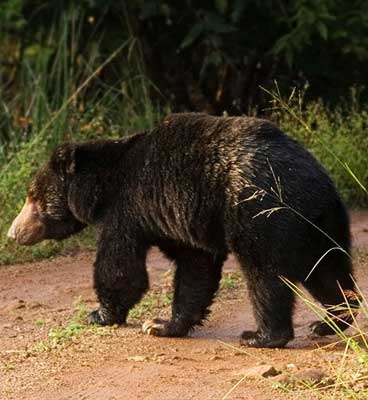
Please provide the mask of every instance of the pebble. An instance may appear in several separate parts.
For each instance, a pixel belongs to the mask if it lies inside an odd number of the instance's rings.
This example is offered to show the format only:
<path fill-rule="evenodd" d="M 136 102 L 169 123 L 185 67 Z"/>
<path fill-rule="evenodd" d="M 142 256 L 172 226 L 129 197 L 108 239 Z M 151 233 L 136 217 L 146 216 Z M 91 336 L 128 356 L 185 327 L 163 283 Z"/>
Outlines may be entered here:
<path fill-rule="evenodd" d="M 127 358 L 128 361 L 143 362 L 147 360 L 147 357 L 143 356 L 132 356 Z"/>
<path fill-rule="evenodd" d="M 310 369 L 302 370 L 296 373 L 295 377 L 298 381 L 305 382 L 307 381 L 315 383 L 320 383 L 326 376 L 326 375 L 322 370 L 318 369 L 313 368 L 315 369 Z"/>
<path fill-rule="evenodd" d="M 331 378 L 327 379 L 327 377 L 325 373 L 319 369 L 311 368 L 309 369 L 302 370 L 293 374 L 287 373 L 283 373 L 279 375 L 272 378 L 273 381 L 278 383 L 282 385 L 289 385 L 294 386 L 308 382 L 314 385 L 319 385 L 323 380 L 323 385 L 328 385 L 333 384 L 333 380 Z"/>

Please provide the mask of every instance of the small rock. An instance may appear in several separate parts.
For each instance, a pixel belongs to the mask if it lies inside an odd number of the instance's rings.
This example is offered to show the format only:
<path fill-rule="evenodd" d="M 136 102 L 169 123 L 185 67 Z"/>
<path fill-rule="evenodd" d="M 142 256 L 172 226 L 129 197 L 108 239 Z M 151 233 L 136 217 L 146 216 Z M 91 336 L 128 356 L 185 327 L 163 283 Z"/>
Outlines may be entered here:
<path fill-rule="evenodd" d="M 7 312 L 12 312 L 12 311 L 20 309 L 25 308 L 25 304 L 24 300 L 18 299 L 13 301 L 11 301 L 5 308 L 4 306 L 4 311 Z"/>
<path fill-rule="evenodd" d="M 243 369 L 235 373 L 237 375 L 242 375 L 246 377 L 253 378 L 263 377 L 266 378 L 275 376 L 280 374 L 280 372 L 276 370 L 273 366 L 269 365 L 258 365 L 260 366 L 250 367 L 252 368 Z"/>
<path fill-rule="evenodd" d="M 311 368 L 313 369 L 309 369 L 303 370 L 298 372 L 294 375 L 297 381 L 304 382 L 309 381 L 307 382 L 320 383 L 326 376 L 326 374 L 322 371 L 318 369 L 315 369 Z"/>
<path fill-rule="evenodd" d="M 302 384 L 306 382 L 316 385 L 320 386 L 321 382 L 323 381 L 323 386 L 330 385 L 334 383 L 332 379 L 327 379 L 325 373 L 320 370 L 316 369 L 306 369 L 293 374 L 287 373 L 283 373 L 279 375 L 272 378 L 275 383 L 282 385 L 289 385 L 294 387 L 298 385 Z"/>
<path fill-rule="evenodd" d="M 33 302 L 29 304 L 29 307 L 32 309 L 36 309 L 41 308 L 43 307 L 41 303 L 37 302 Z"/>
<path fill-rule="evenodd" d="M 15 309 L 21 309 L 26 307 L 25 301 L 21 299 L 19 299 L 15 306 Z"/>
<path fill-rule="evenodd" d="M 148 359 L 144 356 L 130 356 L 132 357 L 128 357 L 127 360 L 129 361 L 142 362 L 147 360 Z"/>
<path fill-rule="evenodd" d="M 295 383 L 295 379 L 293 375 L 283 373 L 273 377 L 272 376 L 272 381 L 278 384 L 283 385 L 290 385 Z"/>
<path fill-rule="evenodd" d="M 211 361 L 222 360 L 223 358 L 217 355 L 215 355 L 211 357 L 210 360 Z"/>

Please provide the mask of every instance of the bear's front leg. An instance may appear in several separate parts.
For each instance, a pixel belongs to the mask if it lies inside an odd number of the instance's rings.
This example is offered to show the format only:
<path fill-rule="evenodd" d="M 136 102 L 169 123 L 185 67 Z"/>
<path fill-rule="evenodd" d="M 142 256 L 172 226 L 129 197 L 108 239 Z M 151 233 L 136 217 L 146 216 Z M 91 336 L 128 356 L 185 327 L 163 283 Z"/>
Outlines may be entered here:
<path fill-rule="evenodd" d="M 100 304 L 100 308 L 90 313 L 88 317 L 88 323 L 102 325 L 125 324 L 129 310 L 141 299 L 148 287 L 148 276 L 145 264 L 146 254 L 147 250 L 143 248 L 128 235 L 124 236 L 125 241 L 121 241 L 121 235 L 110 235 L 104 236 L 99 240 L 97 255 L 94 267 L 94 287 Z"/>
<path fill-rule="evenodd" d="M 146 321 L 142 327 L 144 333 L 156 336 L 179 337 L 185 336 L 197 325 L 201 325 L 203 320 L 208 316 L 210 312 L 209 308 L 212 303 L 215 294 L 218 288 L 221 277 L 222 266 L 226 256 L 224 255 L 215 255 L 198 249 L 186 248 L 173 248 L 168 251 L 168 249 L 162 249 L 169 257 L 175 261 L 177 267 L 174 280 L 174 298 L 172 306 L 172 316 L 171 320 L 167 321 L 156 319 Z"/>

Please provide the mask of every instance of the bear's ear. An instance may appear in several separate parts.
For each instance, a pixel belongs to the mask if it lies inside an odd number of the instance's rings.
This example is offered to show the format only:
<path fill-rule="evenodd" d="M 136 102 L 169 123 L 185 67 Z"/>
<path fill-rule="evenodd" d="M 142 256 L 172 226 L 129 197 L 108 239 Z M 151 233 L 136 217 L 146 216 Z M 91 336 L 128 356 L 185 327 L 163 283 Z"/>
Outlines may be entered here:
<path fill-rule="evenodd" d="M 69 161 L 69 173 L 74 173 L 83 171 L 110 170 L 116 168 L 117 164 L 124 154 L 128 147 L 128 141 L 123 139 L 121 140 L 101 140 L 75 144 L 74 149 L 71 154 L 72 158 Z"/>
<path fill-rule="evenodd" d="M 89 149 L 89 143 L 82 143 L 78 144 L 74 143 L 66 143 L 57 147 L 54 152 L 51 159 L 51 163 L 52 167 L 59 175 L 63 176 L 68 175 L 72 175 L 81 170 L 86 168 L 88 169 L 94 161 L 95 156 L 94 152 Z"/>
<path fill-rule="evenodd" d="M 123 139 L 119 140 L 98 141 L 74 144 L 69 143 L 61 145 L 55 150 L 51 158 L 51 166 L 58 174 L 65 175 L 71 175 L 83 171 L 87 171 L 99 169 L 108 169 L 115 168 L 117 163 L 121 158 L 126 150 L 133 141 L 132 139 Z"/>
<path fill-rule="evenodd" d="M 62 176 L 69 175 L 74 173 L 76 168 L 76 153 L 77 145 L 68 143 L 60 145 L 56 148 L 51 157 L 50 162 L 52 168 L 57 174 Z"/>

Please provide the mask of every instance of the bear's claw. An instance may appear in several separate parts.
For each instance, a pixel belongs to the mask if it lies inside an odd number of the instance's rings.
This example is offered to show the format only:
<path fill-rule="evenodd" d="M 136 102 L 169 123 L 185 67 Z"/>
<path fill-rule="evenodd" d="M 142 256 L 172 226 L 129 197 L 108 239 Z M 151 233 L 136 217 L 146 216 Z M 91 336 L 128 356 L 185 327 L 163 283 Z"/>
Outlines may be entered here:
<path fill-rule="evenodd" d="M 119 318 L 115 318 L 111 316 L 111 314 L 106 310 L 101 308 L 99 309 L 94 311 L 90 313 L 87 317 L 87 324 L 97 324 L 103 326 L 112 325 L 116 324 L 120 325 L 124 324 L 124 320 Z"/>
<path fill-rule="evenodd" d="M 333 328 L 323 321 L 316 321 L 312 323 L 309 326 L 312 333 L 317 335 L 319 336 L 323 336 L 332 335 L 336 334 L 336 333 Z"/>
<path fill-rule="evenodd" d="M 96 311 L 92 311 L 87 317 L 87 324 L 92 324 L 105 325 L 104 321 L 101 316 L 99 312 L 99 310 L 94 310 Z"/>
<path fill-rule="evenodd" d="M 143 333 L 154 336 L 161 336 L 164 334 L 166 321 L 159 319 L 155 319 L 151 320 L 148 320 L 143 323 L 142 328 Z"/>
<path fill-rule="evenodd" d="M 265 348 L 280 348 L 285 347 L 289 340 L 293 338 L 293 334 L 284 334 L 276 337 L 263 334 L 259 332 L 248 331 L 244 331 L 241 336 L 240 344 L 248 347 Z"/>

